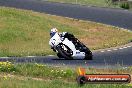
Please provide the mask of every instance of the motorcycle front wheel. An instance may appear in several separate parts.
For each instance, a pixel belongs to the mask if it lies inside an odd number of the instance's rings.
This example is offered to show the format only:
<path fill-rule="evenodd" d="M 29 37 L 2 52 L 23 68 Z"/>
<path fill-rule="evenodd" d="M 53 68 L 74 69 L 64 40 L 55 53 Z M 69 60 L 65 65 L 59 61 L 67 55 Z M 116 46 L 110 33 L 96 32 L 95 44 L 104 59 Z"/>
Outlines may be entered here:
<path fill-rule="evenodd" d="M 57 49 L 58 53 L 58 55 L 65 58 L 66 59 L 73 59 L 72 56 L 73 52 L 72 51 L 69 47 L 64 44 L 59 44 L 56 49 Z"/>

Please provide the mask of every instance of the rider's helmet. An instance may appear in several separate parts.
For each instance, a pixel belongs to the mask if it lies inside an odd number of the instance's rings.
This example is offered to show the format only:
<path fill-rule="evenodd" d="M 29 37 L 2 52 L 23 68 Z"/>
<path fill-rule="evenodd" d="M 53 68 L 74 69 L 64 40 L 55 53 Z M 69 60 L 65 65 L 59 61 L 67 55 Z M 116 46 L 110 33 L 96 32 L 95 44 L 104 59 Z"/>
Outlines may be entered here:
<path fill-rule="evenodd" d="M 50 32 L 50 36 L 53 37 L 57 32 L 58 34 L 58 32 L 57 28 L 52 28 Z"/>

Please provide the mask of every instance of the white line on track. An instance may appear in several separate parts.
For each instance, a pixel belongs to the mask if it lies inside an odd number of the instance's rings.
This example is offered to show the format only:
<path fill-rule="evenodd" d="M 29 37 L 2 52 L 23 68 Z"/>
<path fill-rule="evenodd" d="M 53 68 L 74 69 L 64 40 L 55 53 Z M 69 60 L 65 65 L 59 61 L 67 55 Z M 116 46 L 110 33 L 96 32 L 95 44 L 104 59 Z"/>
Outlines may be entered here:
<path fill-rule="evenodd" d="M 113 50 L 106 50 L 110 52 L 111 51 Z"/>
<path fill-rule="evenodd" d="M 53 55 L 47 55 L 50 56 L 55 56 Z"/>
<path fill-rule="evenodd" d="M 119 49 L 114 48 L 116 49 L 112 49 L 116 51 L 117 50 Z"/>
<path fill-rule="evenodd" d="M 106 51 L 102 51 L 100 52 L 104 52 Z"/>
<path fill-rule="evenodd" d="M 124 49 L 128 47 L 123 47 Z"/>
<path fill-rule="evenodd" d="M 120 48 L 118 49 L 122 49 L 124 48 Z"/>
<path fill-rule="evenodd" d="M 8 57 L 0 57 L 1 58 L 10 58 Z"/>
<path fill-rule="evenodd" d="M 126 46 L 130 48 L 132 46 Z"/>
<path fill-rule="evenodd" d="M 127 48 L 131 48 L 132 46 L 132 45 L 129 45 L 127 46 L 116 48 L 105 50 L 100 51 L 101 53 L 102 51 L 102 53 L 107 51 L 108 52 L 115 50 L 113 51 L 122 50 Z"/>
<path fill-rule="evenodd" d="M 29 57 L 37 57 L 35 56 L 26 56 Z"/>

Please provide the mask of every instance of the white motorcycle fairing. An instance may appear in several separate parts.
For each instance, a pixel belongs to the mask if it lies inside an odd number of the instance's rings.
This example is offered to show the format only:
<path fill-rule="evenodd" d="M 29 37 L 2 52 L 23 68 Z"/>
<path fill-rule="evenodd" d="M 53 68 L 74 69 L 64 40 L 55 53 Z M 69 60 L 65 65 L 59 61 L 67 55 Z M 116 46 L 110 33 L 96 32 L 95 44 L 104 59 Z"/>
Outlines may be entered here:
<path fill-rule="evenodd" d="M 78 50 L 76 50 L 75 45 L 70 41 L 66 38 L 65 39 L 62 43 L 69 47 L 73 52 L 72 58 L 73 57 L 75 59 L 84 59 L 85 57 L 85 52 L 81 52 Z"/>

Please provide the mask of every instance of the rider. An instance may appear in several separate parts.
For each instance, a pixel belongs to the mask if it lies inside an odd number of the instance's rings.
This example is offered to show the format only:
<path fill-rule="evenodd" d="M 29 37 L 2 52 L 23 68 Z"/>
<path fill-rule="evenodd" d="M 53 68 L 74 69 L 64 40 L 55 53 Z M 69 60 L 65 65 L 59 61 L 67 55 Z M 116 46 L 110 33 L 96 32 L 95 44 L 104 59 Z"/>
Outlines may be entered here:
<path fill-rule="evenodd" d="M 52 28 L 50 32 L 51 39 L 56 33 L 58 33 L 58 29 L 56 28 Z"/>
<path fill-rule="evenodd" d="M 52 48 L 54 52 L 55 51 L 54 46 L 58 44 L 55 43 L 59 43 L 62 42 L 65 38 L 69 38 L 67 39 L 73 42 L 72 43 L 76 46 L 74 47 L 78 47 L 78 45 L 79 45 L 77 40 L 74 36 L 74 35 L 67 32 L 65 32 L 59 33 L 57 28 L 52 28 L 50 32 L 50 36 L 51 38 L 49 44 L 50 46 L 51 44 L 51 50 Z M 54 37 L 53 38 L 53 36 L 54 36 Z M 54 38 L 55 38 L 55 39 L 54 40 Z"/>
<path fill-rule="evenodd" d="M 56 44 L 57 43 L 61 42 L 61 40 L 62 42 L 61 37 L 59 33 L 57 28 L 53 28 L 50 30 L 50 34 L 51 40 L 50 38 L 49 45 L 52 47 L 50 48 L 54 50 L 52 51 L 56 51 L 54 48 L 54 47 Z"/>
<path fill-rule="evenodd" d="M 59 33 L 57 28 L 52 28 L 50 32 L 51 39 L 57 32 L 58 34 L 59 35 L 61 40 L 64 40 L 62 39 L 67 38 L 72 41 L 71 37 L 72 38 L 74 38 L 74 35 L 70 34 L 71 33 L 65 32 Z"/>

